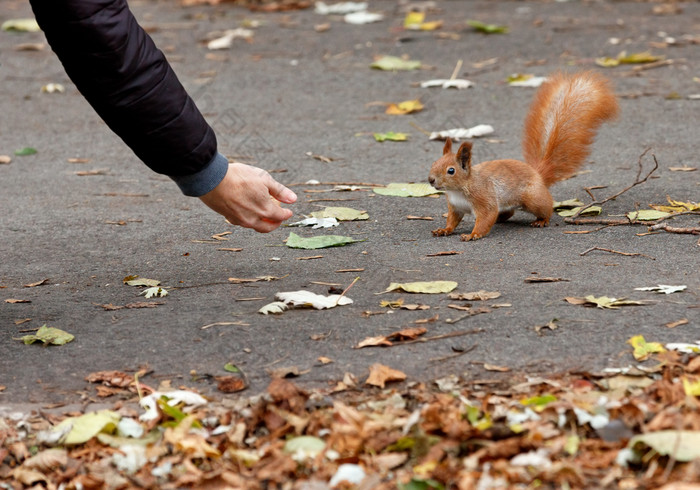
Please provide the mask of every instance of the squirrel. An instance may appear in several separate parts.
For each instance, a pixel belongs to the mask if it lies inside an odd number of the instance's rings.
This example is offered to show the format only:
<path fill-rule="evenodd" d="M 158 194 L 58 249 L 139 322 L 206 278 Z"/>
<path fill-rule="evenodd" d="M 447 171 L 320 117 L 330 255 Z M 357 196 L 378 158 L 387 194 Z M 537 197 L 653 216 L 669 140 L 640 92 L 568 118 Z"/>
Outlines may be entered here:
<path fill-rule="evenodd" d="M 447 196 L 448 212 L 446 226 L 432 231 L 433 236 L 451 235 L 466 213 L 474 212 L 475 223 L 471 233 L 461 235 L 461 241 L 476 240 L 487 235 L 495 223 L 505 221 L 513 216 L 515 209 L 522 209 L 534 215 L 533 227 L 547 227 L 553 210 L 553 200 L 548 188 L 554 183 L 568 178 L 583 164 L 598 129 L 602 123 L 617 116 L 619 109 L 610 81 L 595 72 L 589 71 L 574 74 L 556 73 L 549 77 L 537 91 L 525 121 L 523 140 L 524 162 L 512 159 L 494 160 L 471 166 L 472 143 L 463 142 L 456 153 L 452 153 L 452 141 L 448 136 L 443 149 L 443 156 L 432 164 L 428 181 L 435 189 L 444 191 Z"/>

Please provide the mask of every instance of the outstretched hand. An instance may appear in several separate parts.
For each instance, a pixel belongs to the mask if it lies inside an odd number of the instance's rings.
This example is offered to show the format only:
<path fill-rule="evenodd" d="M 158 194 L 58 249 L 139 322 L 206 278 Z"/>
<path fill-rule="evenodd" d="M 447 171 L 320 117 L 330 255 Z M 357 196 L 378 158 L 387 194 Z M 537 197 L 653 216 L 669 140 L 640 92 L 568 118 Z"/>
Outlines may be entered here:
<path fill-rule="evenodd" d="M 211 191 L 200 198 L 207 206 L 223 216 L 232 224 L 254 229 L 259 232 L 266 233 L 274 230 L 293 215 L 293 211 L 280 207 L 276 200 L 288 204 L 294 203 L 297 198 L 296 194 L 292 191 L 273 179 L 269 173 L 259 168 L 239 163 L 230 164 L 227 173 L 222 181 Z"/>

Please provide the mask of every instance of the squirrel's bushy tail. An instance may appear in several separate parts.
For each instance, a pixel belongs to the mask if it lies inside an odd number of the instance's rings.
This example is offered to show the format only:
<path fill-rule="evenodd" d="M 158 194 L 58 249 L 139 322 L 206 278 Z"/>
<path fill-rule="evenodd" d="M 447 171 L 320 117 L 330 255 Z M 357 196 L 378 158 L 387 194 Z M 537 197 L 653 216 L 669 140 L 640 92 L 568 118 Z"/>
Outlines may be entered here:
<path fill-rule="evenodd" d="M 538 90 L 526 119 L 523 146 L 525 161 L 539 172 L 548 187 L 558 181 L 568 178 L 579 168 L 590 152 L 590 146 L 600 125 L 607 120 L 616 117 L 619 110 L 618 104 L 609 81 L 595 72 L 589 71 L 575 74 L 555 73 Z"/>

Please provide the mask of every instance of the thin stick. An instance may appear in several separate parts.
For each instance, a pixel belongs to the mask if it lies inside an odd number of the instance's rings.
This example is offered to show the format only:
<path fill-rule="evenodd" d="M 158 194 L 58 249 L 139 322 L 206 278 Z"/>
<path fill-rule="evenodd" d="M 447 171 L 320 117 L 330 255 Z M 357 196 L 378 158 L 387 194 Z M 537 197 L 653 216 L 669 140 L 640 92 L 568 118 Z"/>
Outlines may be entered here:
<path fill-rule="evenodd" d="M 438 357 L 429 359 L 429 362 L 438 362 L 447 360 L 462 356 L 474 350 L 478 345 L 479 344 L 475 344 L 461 352 L 454 353 L 446 356 Z"/>
<path fill-rule="evenodd" d="M 689 234 L 697 235 L 700 234 L 700 227 L 673 227 L 664 223 L 658 223 L 647 228 L 649 232 L 662 230 L 670 233 Z"/>
<path fill-rule="evenodd" d="M 658 168 L 658 162 L 655 155 L 651 154 L 654 161 L 654 166 L 647 174 L 644 178 L 640 180 L 641 173 L 643 168 L 642 159 L 652 148 L 648 148 L 639 156 L 638 163 L 638 168 L 637 175 L 633 183 L 615 194 L 600 201 L 594 201 L 582 207 L 570 218 L 565 219 L 565 222 L 569 223 L 578 224 L 574 220 L 578 219 L 582 212 L 595 205 L 601 205 L 620 196 L 621 195 L 634 187 L 647 181 L 650 177 Z"/>
<path fill-rule="evenodd" d="M 404 341 L 394 345 L 405 345 L 415 343 L 419 343 L 450 338 L 467 335 L 481 333 L 485 330 L 478 328 L 477 329 L 462 331 L 455 331 L 448 333 L 434 336 L 430 337 L 424 337 L 411 340 Z"/>
<path fill-rule="evenodd" d="M 618 251 L 599 247 L 592 247 L 587 250 L 579 254 L 583 256 L 589 253 L 589 252 L 597 250 L 620 255 L 627 256 L 643 256 L 651 259 L 652 261 L 656 259 L 652 257 L 641 253 L 631 253 Z"/>
<path fill-rule="evenodd" d="M 360 278 L 360 276 L 357 276 L 347 288 L 341 293 L 336 302 L 336 306 L 337 306 L 340 300 L 346 293 L 350 288 L 354 286 L 354 285 Z"/>
<path fill-rule="evenodd" d="M 463 60 L 459 59 L 451 75 L 449 80 L 455 80 L 459 73 L 463 64 Z"/>

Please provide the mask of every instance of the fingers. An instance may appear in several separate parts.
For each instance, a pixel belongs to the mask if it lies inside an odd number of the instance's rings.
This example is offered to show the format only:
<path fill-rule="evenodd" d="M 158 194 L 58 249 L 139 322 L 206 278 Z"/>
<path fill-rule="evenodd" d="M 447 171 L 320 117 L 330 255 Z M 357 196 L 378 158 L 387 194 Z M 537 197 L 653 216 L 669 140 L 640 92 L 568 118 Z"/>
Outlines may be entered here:
<path fill-rule="evenodd" d="M 297 198 L 296 194 L 292 191 L 283 185 L 276 181 L 270 176 L 268 184 L 268 188 L 271 196 L 284 203 L 289 204 L 296 202 Z"/>

